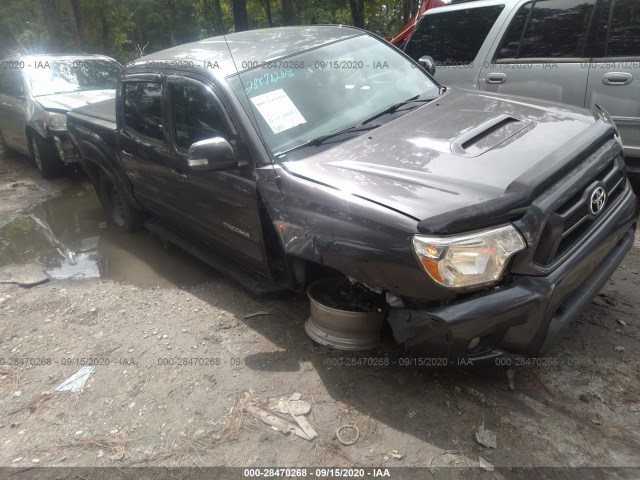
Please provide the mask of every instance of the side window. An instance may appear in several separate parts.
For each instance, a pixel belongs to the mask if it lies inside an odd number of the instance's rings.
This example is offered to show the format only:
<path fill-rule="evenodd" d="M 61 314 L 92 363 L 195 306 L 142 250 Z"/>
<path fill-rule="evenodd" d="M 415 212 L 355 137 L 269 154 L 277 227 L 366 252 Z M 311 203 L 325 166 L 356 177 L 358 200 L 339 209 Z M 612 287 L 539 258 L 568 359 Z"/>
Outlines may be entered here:
<path fill-rule="evenodd" d="M 124 84 L 124 106 L 125 126 L 135 132 L 157 140 L 163 140 L 162 117 L 162 85 L 159 83 L 143 82 L 129 82 Z"/>
<path fill-rule="evenodd" d="M 518 58 L 520 55 L 520 48 L 524 30 L 531 12 L 532 3 L 527 3 L 519 9 L 505 36 L 498 55 L 498 58 Z"/>
<path fill-rule="evenodd" d="M 24 78 L 22 71 L 17 69 L 8 69 L 3 71 L 0 80 L 0 93 L 13 97 L 25 97 Z"/>
<path fill-rule="evenodd" d="M 607 48 L 607 57 L 640 57 L 640 2 L 637 0 L 615 0 Z"/>
<path fill-rule="evenodd" d="M 537 0 L 521 7 L 507 33 L 497 58 L 579 58 L 585 55 L 587 36 L 594 12 L 596 0 Z"/>
<path fill-rule="evenodd" d="M 406 47 L 405 52 L 415 60 L 425 55 L 431 55 L 438 65 L 451 66 L 470 64 L 476 57 L 489 32 L 503 9 L 503 5 L 472 8 L 427 15 L 421 20 Z"/>
<path fill-rule="evenodd" d="M 198 141 L 219 136 L 228 138 L 228 128 L 219 105 L 214 96 L 205 85 L 190 83 L 180 85 L 174 84 L 170 86 L 171 98 L 171 107 L 173 112 L 175 141 L 178 148 L 187 149 L 194 143 Z"/>

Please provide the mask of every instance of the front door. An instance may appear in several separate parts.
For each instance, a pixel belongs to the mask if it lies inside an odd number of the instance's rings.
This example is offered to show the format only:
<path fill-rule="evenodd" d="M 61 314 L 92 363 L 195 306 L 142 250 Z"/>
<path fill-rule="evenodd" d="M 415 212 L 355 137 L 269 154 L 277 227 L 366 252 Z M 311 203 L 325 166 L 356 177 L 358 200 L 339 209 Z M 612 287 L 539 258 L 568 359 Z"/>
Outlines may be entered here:
<path fill-rule="evenodd" d="M 209 247 L 237 260 L 268 277 L 270 273 L 264 249 L 255 175 L 242 141 L 224 107 L 211 87 L 197 80 L 176 76 L 167 78 L 171 133 L 176 159 L 182 174 L 180 181 L 180 198 L 184 219 L 184 229 Z M 214 137 L 223 137 L 233 145 L 242 167 L 221 171 L 193 171 L 187 165 L 188 148 L 195 142 Z"/>
<path fill-rule="evenodd" d="M 604 13 L 601 19 L 598 45 L 600 50 L 591 65 L 587 89 L 586 106 L 593 109 L 596 104 L 606 109 L 613 118 L 620 131 L 627 156 L 640 157 L 640 2 L 636 0 L 608 0 L 605 4 Z"/>
<path fill-rule="evenodd" d="M 584 107 L 590 57 L 588 42 L 597 0 L 533 0 L 520 5 L 512 20 L 506 23 L 490 55 L 483 64 L 479 79 L 479 90 L 532 97 Z"/>

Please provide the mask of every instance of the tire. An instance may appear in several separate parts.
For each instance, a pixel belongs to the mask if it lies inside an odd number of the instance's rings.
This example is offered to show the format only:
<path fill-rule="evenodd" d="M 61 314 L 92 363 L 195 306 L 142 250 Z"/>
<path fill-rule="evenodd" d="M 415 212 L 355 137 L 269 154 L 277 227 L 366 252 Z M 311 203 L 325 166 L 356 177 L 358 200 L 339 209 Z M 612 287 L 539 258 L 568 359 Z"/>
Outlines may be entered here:
<path fill-rule="evenodd" d="M 122 190 L 104 173 L 100 173 L 98 184 L 98 192 L 100 199 L 109 221 L 122 230 L 129 232 L 140 230 L 143 226 L 144 216 L 134 207 L 130 204 Z"/>
<path fill-rule="evenodd" d="M 12 155 L 11 154 L 13 151 L 7 147 L 6 142 L 5 144 L 4 138 L 1 131 L 0 132 L 0 156 L 4 156 L 2 157 L 7 158 Z"/>
<path fill-rule="evenodd" d="M 30 149 L 32 157 L 43 178 L 47 179 L 56 177 L 62 172 L 63 164 L 59 158 L 53 142 L 48 139 L 44 139 L 38 134 L 32 131 L 30 137 Z"/>

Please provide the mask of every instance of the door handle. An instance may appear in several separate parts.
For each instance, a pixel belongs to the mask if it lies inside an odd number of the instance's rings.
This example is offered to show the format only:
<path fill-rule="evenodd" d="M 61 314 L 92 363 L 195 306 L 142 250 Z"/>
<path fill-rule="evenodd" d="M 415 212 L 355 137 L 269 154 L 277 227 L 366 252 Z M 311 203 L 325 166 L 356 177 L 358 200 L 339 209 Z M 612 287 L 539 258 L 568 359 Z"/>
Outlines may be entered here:
<path fill-rule="evenodd" d="M 621 86 L 630 84 L 633 80 L 633 76 L 631 74 L 623 72 L 609 72 L 603 76 L 602 82 L 606 85 Z"/>
<path fill-rule="evenodd" d="M 184 174 L 182 170 L 178 168 L 171 170 L 171 173 L 175 175 L 184 180 L 188 178 L 186 174 Z"/>
<path fill-rule="evenodd" d="M 121 150 L 121 152 L 124 156 L 132 158 L 134 155 L 130 153 L 125 150 Z"/>
<path fill-rule="evenodd" d="M 3 102 L 2 101 L 2 106 L 9 108 L 11 108 L 11 104 L 10 104 Z"/>
<path fill-rule="evenodd" d="M 506 74 L 494 72 L 495 73 L 489 73 L 485 79 L 486 83 L 491 84 L 500 84 L 505 82 L 507 78 Z"/>

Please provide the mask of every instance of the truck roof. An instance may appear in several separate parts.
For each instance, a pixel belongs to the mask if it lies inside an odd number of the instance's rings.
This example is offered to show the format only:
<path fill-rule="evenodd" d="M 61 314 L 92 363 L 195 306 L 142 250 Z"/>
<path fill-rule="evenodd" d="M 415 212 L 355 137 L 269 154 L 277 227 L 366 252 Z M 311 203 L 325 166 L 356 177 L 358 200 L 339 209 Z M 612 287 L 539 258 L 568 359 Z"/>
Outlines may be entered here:
<path fill-rule="evenodd" d="M 174 47 L 139 58 L 127 64 L 128 71 L 153 67 L 153 63 L 175 64 L 176 69 L 190 61 L 198 63 L 197 67 L 209 69 L 216 75 L 228 76 L 259 65 L 263 62 L 274 60 L 350 37 L 366 34 L 362 30 L 352 27 L 340 25 L 318 25 L 316 26 L 295 26 L 253 30 L 218 36 Z"/>

